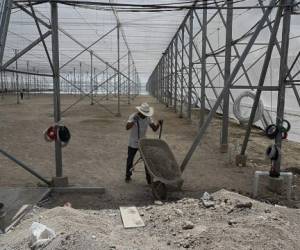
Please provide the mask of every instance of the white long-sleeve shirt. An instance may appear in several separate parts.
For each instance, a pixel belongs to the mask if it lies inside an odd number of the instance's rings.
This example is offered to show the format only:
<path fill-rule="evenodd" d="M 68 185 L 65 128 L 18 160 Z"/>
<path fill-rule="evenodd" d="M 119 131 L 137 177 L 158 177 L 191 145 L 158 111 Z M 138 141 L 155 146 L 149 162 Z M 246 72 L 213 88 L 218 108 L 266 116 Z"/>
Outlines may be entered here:
<path fill-rule="evenodd" d="M 153 121 L 152 117 L 146 117 L 143 119 L 135 113 L 134 113 L 129 116 L 128 121 L 129 122 L 131 123 L 134 122 L 134 124 L 132 128 L 131 129 L 129 139 L 129 147 L 136 148 L 138 148 L 138 140 L 145 137 L 146 135 L 147 129 L 149 125 L 153 123 Z M 136 117 L 136 120 L 133 118 Z"/>

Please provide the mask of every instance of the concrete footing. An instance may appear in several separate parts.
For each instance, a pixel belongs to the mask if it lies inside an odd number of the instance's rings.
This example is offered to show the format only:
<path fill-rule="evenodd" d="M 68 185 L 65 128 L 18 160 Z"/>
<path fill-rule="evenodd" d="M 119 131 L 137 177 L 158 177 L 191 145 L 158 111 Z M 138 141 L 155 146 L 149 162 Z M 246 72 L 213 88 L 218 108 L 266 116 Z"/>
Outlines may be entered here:
<path fill-rule="evenodd" d="M 290 200 L 291 198 L 292 190 L 293 174 L 290 172 L 280 172 L 280 177 L 274 178 L 276 177 L 269 177 L 269 172 L 267 171 L 256 171 L 254 176 L 253 189 L 253 198 L 257 197 L 258 193 L 259 179 L 262 176 L 268 176 L 269 178 L 269 184 L 268 189 L 273 192 L 279 194 L 281 194 L 283 189 L 284 180 L 286 180 L 287 187 L 286 190 L 287 194 L 287 199 Z"/>
<path fill-rule="evenodd" d="M 64 176 L 66 177 L 53 177 L 52 180 L 52 185 L 55 187 L 67 187 L 69 183 L 68 182 L 68 177 Z"/>
<path fill-rule="evenodd" d="M 239 166 L 246 167 L 247 157 L 247 155 L 243 155 L 239 154 L 240 155 L 236 155 L 236 166 Z"/>
<path fill-rule="evenodd" d="M 268 181 L 269 181 L 268 185 L 268 189 L 272 192 L 278 194 L 280 194 L 280 196 L 283 192 L 283 185 L 284 181 L 282 176 L 281 176 L 277 178 L 271 177 L 269 177 Z"/>

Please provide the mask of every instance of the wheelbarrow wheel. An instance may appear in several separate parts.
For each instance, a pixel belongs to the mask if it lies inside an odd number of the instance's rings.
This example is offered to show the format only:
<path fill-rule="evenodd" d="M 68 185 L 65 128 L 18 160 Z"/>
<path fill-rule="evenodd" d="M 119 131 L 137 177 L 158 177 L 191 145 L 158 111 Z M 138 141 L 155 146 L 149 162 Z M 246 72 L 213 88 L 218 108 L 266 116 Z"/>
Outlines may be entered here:
<path fill-rule="evenodd" d="M 167 197 L 167 189 L 165 184 L 159 181 L 155 181 L 151 183 L 152 191 L 154 198 L 158 200 L 165 200 Z"/>

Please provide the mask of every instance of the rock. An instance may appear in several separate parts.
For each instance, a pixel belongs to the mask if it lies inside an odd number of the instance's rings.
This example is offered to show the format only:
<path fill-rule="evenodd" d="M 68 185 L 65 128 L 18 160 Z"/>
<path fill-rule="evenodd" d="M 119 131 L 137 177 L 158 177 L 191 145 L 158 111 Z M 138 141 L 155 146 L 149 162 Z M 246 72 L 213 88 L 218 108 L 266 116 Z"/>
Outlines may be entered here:
<path fill-rule="evenodd" d="M 144 209 L 147 211 L 148 211 L 152 209 L 152 206 L 149 206 Z"/>
<path fill-rule="evenodd" d="M 183 216 L 183 211 L 180 209 L 174 209 L 176 214 L 180 216 Z"/>
<path fill-rule="evenodd" d="M 188 239 L 192 236 L 189 234 L 188 234 L 183 238 Z"/>
<path fill-rule="evenodd" d="M 232 207 L 227 213 L 228 214 L 232 213 L 234 210 Z"/>
<path fill-rule="evenodd" d="M 206 208 L 213 207 L 215 204 L 214 200 L 213 202 L 213 198 L 208 192 L 204 192 L 204 193 L 201 198 L 203 204 Z"/>
<path fill-rule="evenodd" d="M 167 222 L 171 220 L 170 219 L 168 215 L 167 217 L 163 219 L 163 222 Z"/>
<path fill-rule="evenodd" d="M 253 204 L 251 203 L 253 202 L 246 202 L 244 203 L 239 203 L 234 206 L 237 208 L 246 208 L 251 209 Z"/>
<path fill-rule="evenodd" d="M 202 200 L 203 204 L 206 208 L 214 207 L 215 203 L 214 201 L 208 200 Z"/>
<path fill-rule="evenodd" d="M 208 192 L 204 192 L 201 198 L 203 200 L 213 200 L 212 197 Z"/>
<path fill-rule="evenodd" d="M 157 200 L 153 202 L 155 203 L 153 204 L 158 205 L 163 205 L 163 202 L 158 200 Z"/>
<path fill-rule="evenodd" d="M 194 228 L 194 224 L 190 221 L 185 221 L 182 226 L 182 229 L 185 230 L 189 230 Z"/>
<path fill-rule="evenodd" d="M 176 233 L 174 232 L 171 234 L 174 236 L 176 236 Z"/>
<path fill-rule="evenodd" d="M 96 236 L 94 235 L 90 236 L 93 238 L 91 239 L 96 239 Z"/>
<path fill-rule="evenodd" d="M 264 212 L 267 213 L 271 213 L 271 210 L 269 209 L 265 209 Z"/>
<path fill-rule="evenodd" d="M 171 245 L 171 241 L 167 241 L 167 245 Z"/>
<path fill-rule="evenodd" d="M 110 245 L 110 249 L 116 249 L 116 246 L 112 245 L 111 247 Z"/>
<path fill-rule="evenodd" d="M 228 225 L 232 225 L 237 224 L 237 222 L 233 220 L 229 220 L 228 223 Z"/>
<path fill-rule="evenodd" d="M 188 243 L 184 243 L 182 246 L 185 248 L 190 248 L 190 244 L 187 242 Z"/>

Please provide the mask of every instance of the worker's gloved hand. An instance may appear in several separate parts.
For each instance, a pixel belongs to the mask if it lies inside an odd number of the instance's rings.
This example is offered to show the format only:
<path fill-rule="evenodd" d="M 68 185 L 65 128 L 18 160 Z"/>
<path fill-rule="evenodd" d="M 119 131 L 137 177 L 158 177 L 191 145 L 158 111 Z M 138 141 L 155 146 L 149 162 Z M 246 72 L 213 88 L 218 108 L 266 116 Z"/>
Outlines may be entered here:
<path fill-rule="evenodd" d="M 159 125 L 161 126 L 163 124 L 163 120 L 161 119 L 162 120 L 158 120 Z"/>

